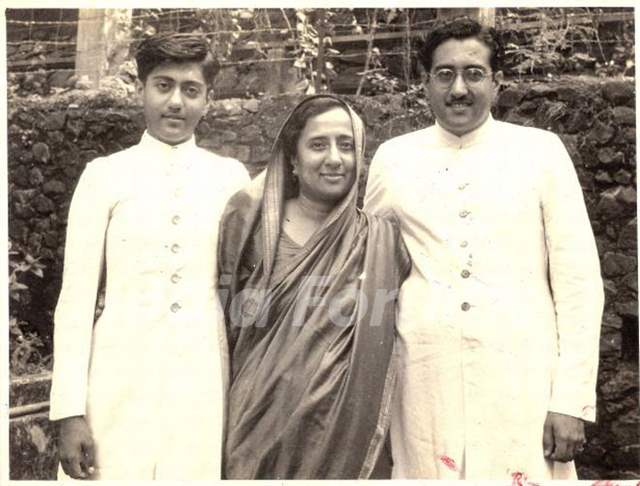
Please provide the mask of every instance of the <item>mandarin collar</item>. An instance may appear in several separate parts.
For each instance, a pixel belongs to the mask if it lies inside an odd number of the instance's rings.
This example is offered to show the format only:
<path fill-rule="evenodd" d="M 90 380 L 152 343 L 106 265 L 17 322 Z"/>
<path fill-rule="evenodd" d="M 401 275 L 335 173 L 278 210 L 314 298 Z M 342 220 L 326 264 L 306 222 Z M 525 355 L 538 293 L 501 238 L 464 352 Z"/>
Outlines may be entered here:
<path fill-rule="evenodd" d="M 171 145 L 161 141 L 152 136 L 149 132 L 145 130 L 138 145 L 149 151 L 165 154 L 172 157 L 178 154 L 182 154 L 195 148 L 196 147 L 195 138 L 193 135 L 185 141 L 176 145 Z"/>
<path fill-rule="evenodd" d="M 448 131 L 438 124 L 437 119 L 435 124 L 438 140 L 444 145 L 462 149 L 482 142 L 492 131 L 496 123 L 491 114 L 488 117 L 479 127 L 472 131 L 461 136 L 458 136 Z"/>

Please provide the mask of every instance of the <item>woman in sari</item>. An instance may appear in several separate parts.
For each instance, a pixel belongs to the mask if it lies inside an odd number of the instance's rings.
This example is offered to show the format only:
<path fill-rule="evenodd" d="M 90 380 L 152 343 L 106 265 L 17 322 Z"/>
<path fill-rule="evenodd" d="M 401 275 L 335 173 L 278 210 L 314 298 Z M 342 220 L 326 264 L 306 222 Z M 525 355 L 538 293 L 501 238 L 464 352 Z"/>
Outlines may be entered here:
<path fill-rule="evenodd" d="M 225 309 L 226 341 L 230 358 L 226 406 L 225 477 L 231 479 L 342 479 L 371 477 L 380 458 L 388 428 L 390 404 L 395 375 L 393 356 L 396 292 L 411 266 L 398 232 L 390 222 L 364 214 L 356 208 L 358 178 L 362 170 L 365 139 L 362 121 L 346 103 L 328 94 L 305 99 L 290 114 L 277 137 L 266 173 L 230 199 L 222 219 L 219 252 L 221 298 Z"/>

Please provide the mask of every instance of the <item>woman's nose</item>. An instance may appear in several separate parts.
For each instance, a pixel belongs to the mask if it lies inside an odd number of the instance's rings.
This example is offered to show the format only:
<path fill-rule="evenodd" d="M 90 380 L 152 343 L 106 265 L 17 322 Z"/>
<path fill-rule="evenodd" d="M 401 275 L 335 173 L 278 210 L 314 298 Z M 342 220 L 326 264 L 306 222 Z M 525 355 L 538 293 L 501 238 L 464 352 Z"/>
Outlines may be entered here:
<path fill-rule="evenodd" d="M 327 162 L 335 164 L 340 164 L 342 163 L 342 159 L 340 151 L 336 143 L 331 143 L 329 147 L 329 149 L 326 160 Z"/>

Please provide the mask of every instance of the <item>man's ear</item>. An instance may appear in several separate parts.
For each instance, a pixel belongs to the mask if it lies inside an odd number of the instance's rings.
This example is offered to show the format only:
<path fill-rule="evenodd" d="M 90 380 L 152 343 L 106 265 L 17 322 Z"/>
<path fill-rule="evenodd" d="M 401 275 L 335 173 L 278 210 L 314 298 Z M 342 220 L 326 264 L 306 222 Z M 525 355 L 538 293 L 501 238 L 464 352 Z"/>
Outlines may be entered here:
<path fill-rule="evenodd" d="M 205 116 L 206 115 L 208 111 L 209 105 L 213 99 L 214 95 L 213 90 L 212 88 L 207 88 L 205 98 L 205 102 L 202 108 L 201 114 L 201 118 Z"/>
<path fill-rule="evenodd" d="M 493 75 L 494 89 L 494 93 L 496 96 L 499 92 L 500 87 L 504 79 L 504 76 L 502 71 L 498 71 Z"/>
<path fill-rule="evenodd" d="M 141 99 L 143 95 L 144 91 L 144 85 L 141 80 L 137 79 L 136 80 L 135 87 L 136 91 L 136 95 Z"/>

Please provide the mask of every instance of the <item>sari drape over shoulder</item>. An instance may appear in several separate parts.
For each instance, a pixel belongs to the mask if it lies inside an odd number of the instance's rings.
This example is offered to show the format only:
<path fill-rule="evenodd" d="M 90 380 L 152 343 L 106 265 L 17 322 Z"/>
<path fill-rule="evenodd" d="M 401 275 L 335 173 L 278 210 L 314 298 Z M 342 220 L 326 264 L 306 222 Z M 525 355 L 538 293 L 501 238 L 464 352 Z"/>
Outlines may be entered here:
<path fill-rule="evenodd" d="M 367 215 L 356 210 L 357 182 L 332 211 L 323 224 L 286 263 L 274 266 L 279 243 L 286 188 L 292 176 L 278 136 L 266 174 L 253 181 L 252 185 L 231 198 L 222 219 L 219 252 L 220 293 L 225 311 L 227 340 L 231 359 L 228 391 L 224 470 L 227 479 L 341 479 L 370 477 L 382 450 L 388 427 L 391 395 L 395 381 L 394 346 L 397 290 L 411 266 L 397 230 L 390 222 Z M 353 125 L 357 171 L 360 172 L 365 141 L 362 120 L 344 103 Z"/>

